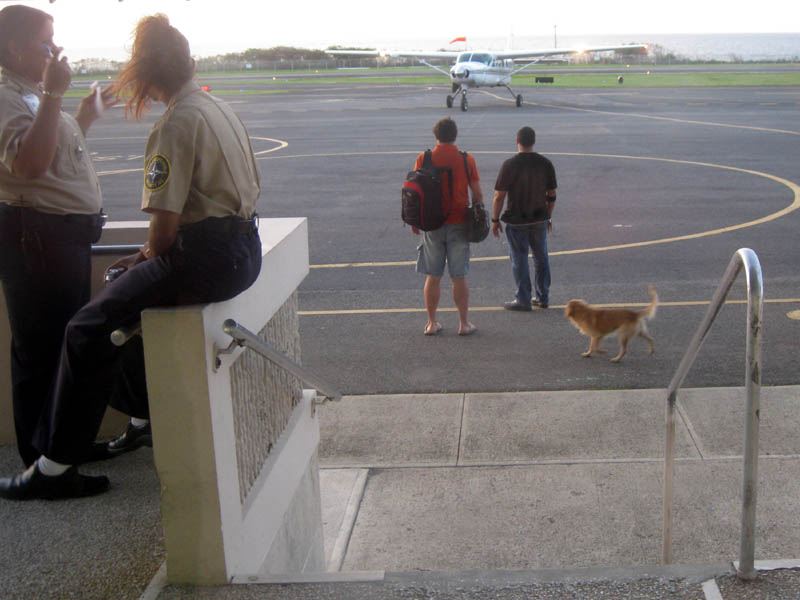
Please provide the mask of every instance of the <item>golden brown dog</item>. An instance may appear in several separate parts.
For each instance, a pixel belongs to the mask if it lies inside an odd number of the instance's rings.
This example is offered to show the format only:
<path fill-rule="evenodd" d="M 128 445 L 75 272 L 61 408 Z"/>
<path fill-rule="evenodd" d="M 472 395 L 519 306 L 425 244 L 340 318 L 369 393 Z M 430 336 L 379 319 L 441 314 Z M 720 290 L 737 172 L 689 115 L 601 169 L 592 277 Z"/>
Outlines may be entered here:
<path fill-rule="evenodd" d="M 610 362 L 619 362 L 626 353 L 629 341 L 635 336 L 643 337 L 649 344 L 649 355 L 654 354 L 654 343 L 647 330 L 646 320 L 654 318 L 658 301 L 658 297 L 652 285 L 648 285 L 648 289 L 651 297 L 651 301 L 647 308 L 637 311 L 629 309 L 611 309 L 594 307 L 581 300 L 570 300 L 567 304 L 565 310 L 565 317 L 569 320 L 584 334 L 591 338 L 590 348 L 580 356 L 589 357 L 594 353 L 600 353 L 605 352 L 599 348 L 603 338 L 617 332 L 620 348 L 618 355 L 613 358 Z"/>

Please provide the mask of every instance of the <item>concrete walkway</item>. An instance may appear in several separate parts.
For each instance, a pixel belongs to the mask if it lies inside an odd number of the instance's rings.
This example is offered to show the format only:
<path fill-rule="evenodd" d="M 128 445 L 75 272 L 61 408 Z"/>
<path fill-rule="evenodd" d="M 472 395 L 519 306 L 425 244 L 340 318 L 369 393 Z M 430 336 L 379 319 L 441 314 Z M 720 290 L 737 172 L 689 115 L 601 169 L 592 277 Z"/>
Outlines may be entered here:
<path fill-rule="evenodd" d="M 160 529 L 159 488 L 150 453 L 141 451 L 86 468 L 112 477 L 112 491 L 99 497 L 66 502 L 0 503 L 3 543 L 0 547 L 0 597 L 5 598 L 324 598 L 619 598 L 776 599 L 800 597 L 800 549 L 800 435 L 800 386 L 762 388 L 756 560 L 789 559 L 776 565 L 790 568 L 762 573 L 755 584 L 743 584 L 734 577 L 730 561 L 738 560 L 741 506 L 744 393 L 742 389 L 685 390 L 679 395 L 680 413 L 675 481 L 673 555 L 677 566 L 661 568 L 661 508 L 665 394 L 663 390 L 506 393 L 351 397 L 319 408 L 321 425 L 320 474 L 329 573 L 312 577 L 315 582 L 280 585 L 242 585 L 196 588 L 163 585 L 163 543 Z M 4 475 L 18 470 L 15 448 L 0 448 L 0 466 Z"/>
<path fill-rule="evenodd" d="M 358 510 L 352 531 L 340 527 L 333 547 L 343 548 L 341 537 L 350 534 L 341 568 L 345 571 L 389 571 L 475 569 L 529 569 L 651 565 L 660 563 L 665 396 L 664 390 L 545 392 L 419 396 L 350 397 L 322 408 L 321 478 L 323 491 L 349 497 Z M 745 398 L 743 389 L 684 390 L 679 396 L 680 416 L 676 445 L 673 557 L 675 563 L 705 564 L 736 560 L 739 553 Z M 796 387 L 762 388 L 756 559 L 800 558 L 800 442 L 800 388 Z M 341 558 L 329 549 L 333 566 Z M 353 515 L 352 504 L 341 515 Z"/>

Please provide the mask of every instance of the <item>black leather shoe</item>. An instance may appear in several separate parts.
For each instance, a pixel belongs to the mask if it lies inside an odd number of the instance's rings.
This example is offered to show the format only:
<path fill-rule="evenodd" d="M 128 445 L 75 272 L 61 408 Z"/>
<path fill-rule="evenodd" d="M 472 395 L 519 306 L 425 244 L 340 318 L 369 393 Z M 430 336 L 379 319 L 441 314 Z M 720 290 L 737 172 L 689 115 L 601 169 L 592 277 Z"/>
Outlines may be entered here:
<path fill-rule="evenodd" d="M 52 499 L 63 499 L 89 496 L 101 493 L 107 490 L 109 486 L 109 479 L 104 476 L 89 476 L 80 474 L 75 466 L 71 467 L 60 476 L 45 476 L 38 470 L 38 464 L 34 463 L 24 472 L 12 478 L 6 478 L 0 479 L 0 497 L 12 500 Z"/>
<path fill-rule="evenodd" d="M 112 455 L 119 454 L 137 449 L 143 446 L 152 447 L 152 432 L 150 423 L 140 427 L 136 427 L 129 422 L 125 432 L 108 442 L 108 450 Z"/>
<path fill-rule="evenodd" d="M 508 302 L 504 303 L 504 310 L 521 311 L 530 311 L 532 310 L 531 306 L 520 302 L 517 298 L 515 300 Z"/>
<path fill-rule="evenodd" d="M 88 461 L 99 461 L 109 459 L 144 446 L 152 447 L 152 433 L 150 423 L 140 427 L 133 426 L 129 421 L 125 432 L 107 442 L 94 442 L 89 456 Z"/>
<path fill-rule="evenodd" d="M 537 307 L 542 309 L 546 309 L 550 306 L 548 302 L 543 302 L 538 299 L 533 299 L 531 303 L 533 307 Z"/>

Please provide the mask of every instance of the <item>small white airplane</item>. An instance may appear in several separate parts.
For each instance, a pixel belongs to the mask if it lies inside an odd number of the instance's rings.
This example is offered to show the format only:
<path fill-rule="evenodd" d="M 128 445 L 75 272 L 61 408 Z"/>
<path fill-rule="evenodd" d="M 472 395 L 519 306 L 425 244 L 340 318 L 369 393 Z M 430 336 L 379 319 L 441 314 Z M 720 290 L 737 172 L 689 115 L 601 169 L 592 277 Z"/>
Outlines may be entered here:
<path fill-rule="evenodd" d="M 455 98 L 460 97 L 460 106 L 462 111 L 468 111 L 467 90 L 471 88 L 488 87 L 505 87 L 514 98 L 517 107 L 522 106 L 522 95 L 514 93 L 510 86 L 512 76 L 548 57 L 606 51 L 632 51 L 645 52 L 649 46 L 637 44 L 581 48 L 565 48 L 489 51 L 463 50 L 459 51 L 404 52 L 369 50 L 326 50 L 326 53 L 333 55 L 415 58 L 421 63 L 449 77 L 452 83 L 452 95 L 446 95 L 446 106 L 452 108 Z M 455 64 L 447 71 L 426 61 L 431 58 L 447 58 L 456 59 Z M 515 61 L 530 59 L 522 66 L 517 66 Z M 449 42 L 466 41 L 462 36 Z"/>

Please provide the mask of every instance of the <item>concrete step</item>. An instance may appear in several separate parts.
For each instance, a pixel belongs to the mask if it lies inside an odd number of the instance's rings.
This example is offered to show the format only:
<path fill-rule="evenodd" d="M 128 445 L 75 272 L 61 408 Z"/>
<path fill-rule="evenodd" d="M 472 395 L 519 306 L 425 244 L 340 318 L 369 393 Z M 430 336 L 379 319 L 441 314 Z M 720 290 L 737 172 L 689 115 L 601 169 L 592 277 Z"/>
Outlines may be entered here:
<path fill-rule="evenodd" d="M 681 392 L 673 544 L 676 566 L 659 568 L 664 411 L 664 390 L 593 391 L 550 393 L 411 395 L 352 397 L 321 407 L 320 479 L 329 572 L 288 579 L 281 585 L 259 585 L 259 577 L 232 585 L 203 588 L 164 585 L 158 481 L 150 453 L 142 450 L 109 462 L 85 466 L 87 472 L 109 473 L 114 484 L 107 495 L 65 502 L 0 503 L 0 518 L 7 541 L 0 552 L 0 595 L 4 598 L 138 598 L 150 580 L 146 600 L 174 598 L 466 599 L 471 598 L 667 598 L 723 600 L 800 598 L 800 572 L 797 560 L 781 563 L 784 569 L 761 574 L 754 585 L 737 582 L 730 563 L 738 558 L 744 399 L 742 389 L 701 389 Z M 800 493 L 800 386 L 762 388 L 756 560 L 800 558 Z M 15 447 L 0 447 L 2 474 L 19 470 Z M 708 595 L 706 587 L 712 578 L 721 595 Z"/>
<path fill-rule="evenodd" d="M 656 565 L 660 563 L 665 395 L 664 390 L 624 390 L 616 391 L 543 392 L 352 397 L 322 407 L 320 459 L 329 569 L 346 571 L 389 571 L 485 569 L 551 569 Z M 744 389 L 719 388 L 681 391 L 675 481 L 673 556 L 676 563 L 714 564 L 738 559 L 740 533 Z M 798 482 L 800 478 L 800 387 L 762 388 L 756 559 L 783 559 L 800 555 L 800 539 L 794 526 L 800 513 Z"/>
<path fill-rule="evenodd" d="M 151 594 L 145 594 L 140 600 L 182 600 L 186 599 L 225 600 L 407 600 L 435 599 L 440 600 L 601 600 L 797 600 L 800 596 L 800 562 L 765 564 L 754 581 L 739 580 L 730 564 L 706 565 L 676 565 L 667 567 L 601 568 L 565 570 L 482 570 L 439 572 L 424 571 L 385 573 L 341 573 L 289 578 L 253 578 L 230 585 L 210 587 L 174 586 L 153 586 Z"/>

